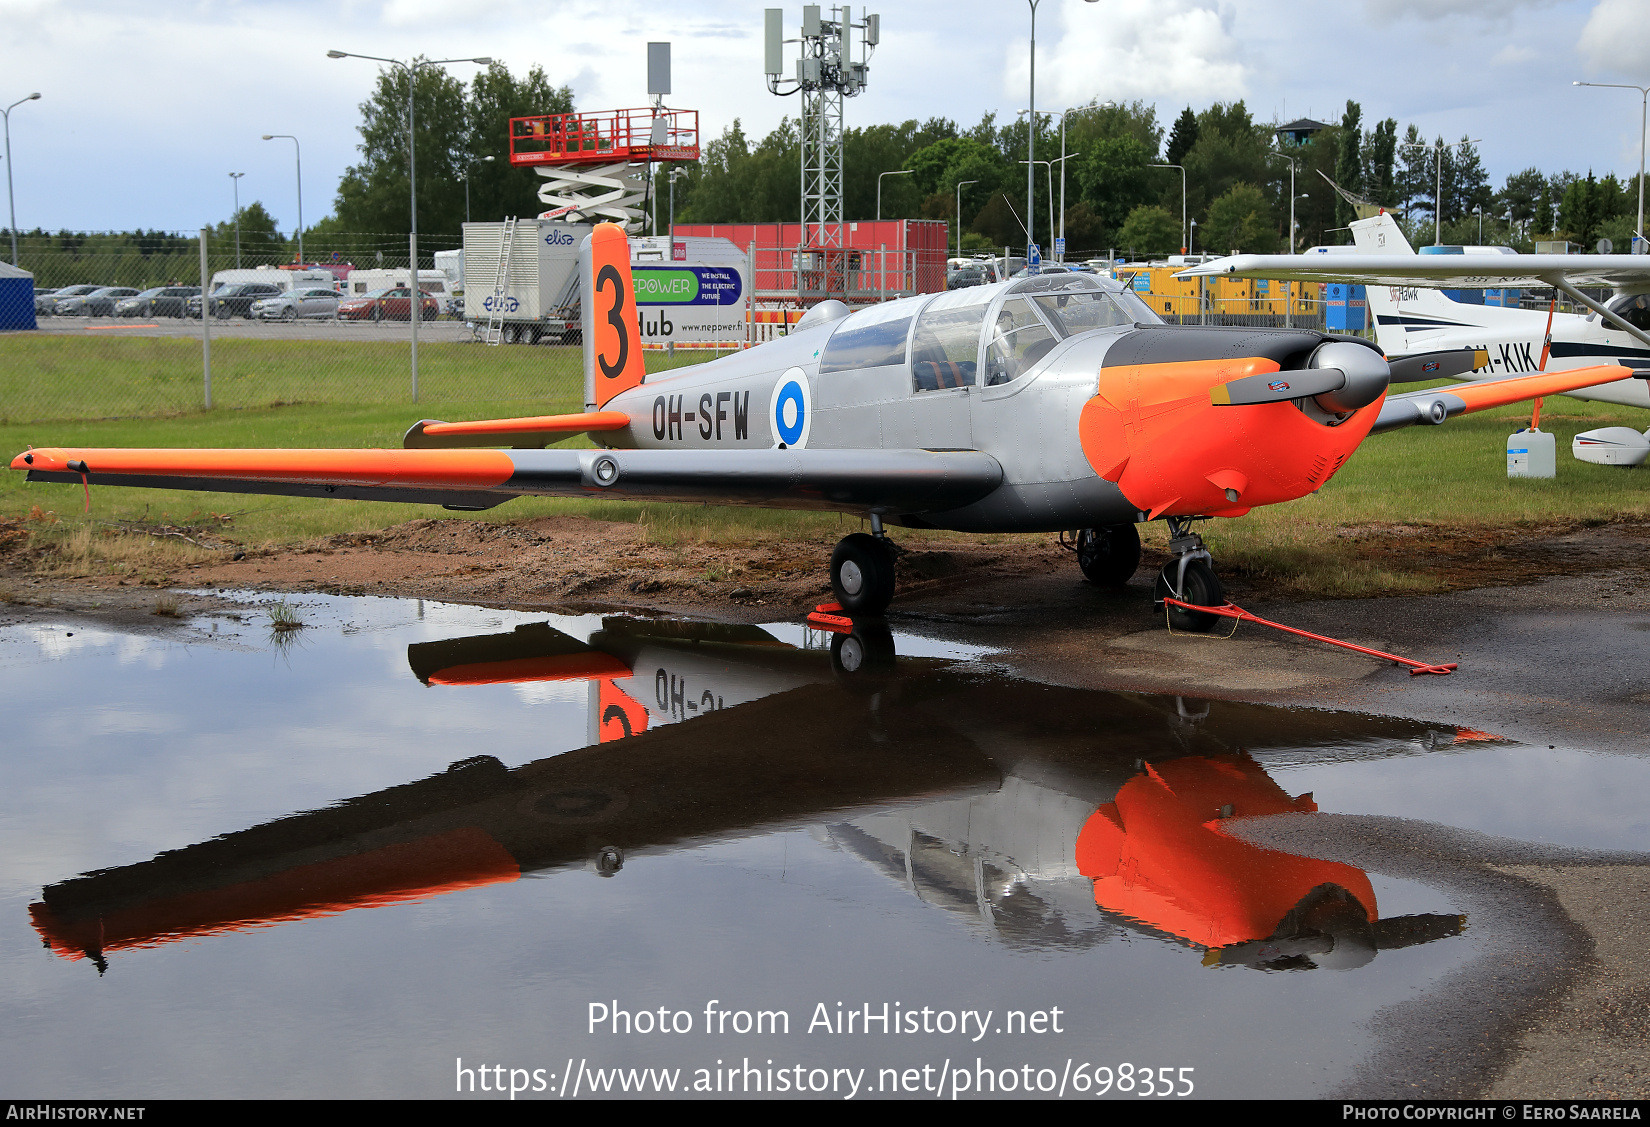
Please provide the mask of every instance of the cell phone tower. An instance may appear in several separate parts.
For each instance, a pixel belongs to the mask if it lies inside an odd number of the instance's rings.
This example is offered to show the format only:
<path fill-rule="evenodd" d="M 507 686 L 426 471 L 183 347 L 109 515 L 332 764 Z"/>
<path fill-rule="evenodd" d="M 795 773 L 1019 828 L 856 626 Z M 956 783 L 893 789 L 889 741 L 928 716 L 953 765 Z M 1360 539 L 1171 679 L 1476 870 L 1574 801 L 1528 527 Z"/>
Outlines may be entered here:
<path fill-rule="evenodd" d="M 880 39 L 880 15 L 867 13 L 857 23 L 852 16 L 852 6 L 804 5 L 800 38 L 786 40 L 783 29 L 783 9 L 765 9 L 765 72 L 770 92 L 782 96 L 801 93 L 801 210 L 803 246 L 829 251 L 843 248 L 843 103 L 867 88 L 870 58 Z M 784 44 L 799 43 L 794 77 L 785 78 Z M 827 276 L 841 273 L 841 254 L 825 256 Z M 843 288 L 827 280 L 827 290 Z"/>

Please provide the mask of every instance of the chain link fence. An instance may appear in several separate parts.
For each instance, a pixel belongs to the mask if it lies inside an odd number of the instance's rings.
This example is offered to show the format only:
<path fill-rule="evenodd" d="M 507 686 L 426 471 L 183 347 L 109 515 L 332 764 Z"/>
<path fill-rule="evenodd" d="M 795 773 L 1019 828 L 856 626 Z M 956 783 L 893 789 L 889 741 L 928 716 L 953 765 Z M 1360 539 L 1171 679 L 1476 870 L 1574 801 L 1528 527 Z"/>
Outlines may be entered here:
<path fill-rule="evenodd" d="M 0 423 L 176 415 L 213 409 L 243 409 L 295 404 L 408 404 L 455 416 L 482 413 L 532 414 L 583 409 L 582 351 L 576 342 L 488 346 L 465 314 L 462 290 L 434 270 L 444 243 L 421 238 L 420 284 L 425 290 L 414 369 L 405 239 L 354 248 L 354 254 L 309 255 L 310 267 L 299 272 L 288 254 L 237 252 L 229 239 L 209 242 L 206 271 L 214 293 L 202 318 L 200 240 L 156 233 L 144 247 L 142 235 L 112 249 L 68 245 L 58 236 L 20 238 L 19 266 L 35 275 L 37 333 L 0 333 Z M 709 359 L 716 350 L 676 354 L 649 350 L 646 365 L 652 372 Z"/>

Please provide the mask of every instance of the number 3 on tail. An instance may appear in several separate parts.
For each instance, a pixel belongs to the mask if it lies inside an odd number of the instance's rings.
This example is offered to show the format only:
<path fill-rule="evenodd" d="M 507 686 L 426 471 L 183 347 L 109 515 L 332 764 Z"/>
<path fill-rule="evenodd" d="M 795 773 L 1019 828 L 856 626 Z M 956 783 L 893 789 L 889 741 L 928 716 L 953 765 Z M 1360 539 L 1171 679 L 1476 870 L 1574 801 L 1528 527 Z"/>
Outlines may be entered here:
<path fill-rule="evenodd" d="M 625 369 L 628 358 L 627 326 L 624 319 L 625 287 L 618 271 L 612 264 L 601 266 L 597 276 L 596 289 L 599 294 L 610 282 L 613 289 L 613 304 L 606 314 L 606 320 L 613 328 L 617 336 L 618 346 L 618 355 L 616 360 L 610 363 L 604 354 L 598 351 L 597 360 L 605 377 L 618 378 Z"/>

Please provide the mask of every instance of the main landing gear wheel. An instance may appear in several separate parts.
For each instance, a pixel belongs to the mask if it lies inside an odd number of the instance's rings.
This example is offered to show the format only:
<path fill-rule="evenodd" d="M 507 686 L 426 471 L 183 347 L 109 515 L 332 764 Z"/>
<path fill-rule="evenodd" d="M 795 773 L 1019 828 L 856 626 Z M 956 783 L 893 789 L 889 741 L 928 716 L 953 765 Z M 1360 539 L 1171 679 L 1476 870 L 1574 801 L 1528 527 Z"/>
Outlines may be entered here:
<path fill-rule="evenodd" d="M 1138 568 L 1141 557 L 1141 544 L 1136 527 L 1132 524 L 1082 529 L 1078 535 L 1076 549 L 1077 560 L 1086 579 L 1095 586 L 1113 588 L 1124 586 Z"/>
<path fill-rule="evenodd" d="M 1194 559 L 1187 562 L 1184 573 L 1184 580 L 1178 592 L 1174 586 L 1180 575 L 1180 562 L 1172 559 L 1164 568 L 1157 579 L 1154 591 L 1154 605 L 1162 609 L 1164 597 L 1172 596 L 1184 602 L 1200 606 L 1221 606 L 1226 602 L 1223 587 L 1208 562 L 1202 559 Z M 1174 630 L 1207 634 L 1214 626 L 1221 616 L 1168 606 L 1168 622 Z"/>
<path fill-rule="evenodd" d="M 885 610 L 894 593 L 895 580 L 893 552 L 875 537 L 865 533 L 855 533 L 841 540 L 833 552 L 830 567 L 831 586 L 838 602 L 848 615 L 876 615 Z"/>

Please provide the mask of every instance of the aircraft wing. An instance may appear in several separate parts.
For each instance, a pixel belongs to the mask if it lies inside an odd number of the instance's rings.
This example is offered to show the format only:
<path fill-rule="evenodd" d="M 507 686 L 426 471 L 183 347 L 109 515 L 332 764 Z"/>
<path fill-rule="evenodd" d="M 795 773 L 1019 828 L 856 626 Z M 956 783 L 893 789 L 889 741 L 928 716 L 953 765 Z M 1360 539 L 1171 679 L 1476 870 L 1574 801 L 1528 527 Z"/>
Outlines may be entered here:
<path fill-rule="evenodd" d="M 745 450 L 175 449 L 49 449 L 31 449 L 13 459 L 11 468 L 27 472 L 28 480 L 226 492 L 328 497 L 438 504 L 454 509 L 481 510 L 522 495 L 583 497 L 604 496 L 629 500 L 718 503 L 895 514 L 948 510 L 977 501 L 1001 483 L 1002 469 L 996 459 L 981 451 L 765 449 Z"/>
<path fill-rule="evenodd" d="M 1388 396 L 1370 433 L 1378 433 L 1421 423 L 1438 424 L 1455 415 L 1469 413 L 1629 378 L 1650 379 L 1650 372 L 1612 364 L 1461 384 Z"/>
<path fill-rule="evenodd" d="M 1175 278 L 1186 279 L 1204 276 L 1256 277 L 1293 281 L 1331 283 L 1352 280 L 1359 284 L 1395 287 L 1463 288 L 1548 287 L 1559 279 L 1573 286 L 1621 287 L 1650 284 L 1650 255 L 1414 254 L 1341 254 L 1265 255 L 1241 254 L 1214 260 L 1176 273 Z"/>

